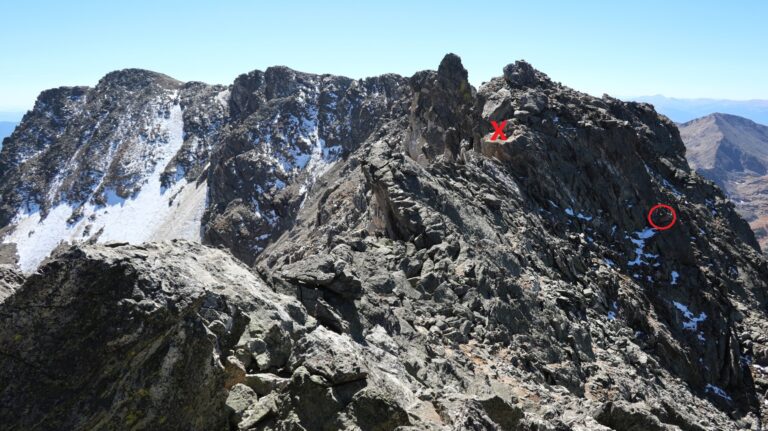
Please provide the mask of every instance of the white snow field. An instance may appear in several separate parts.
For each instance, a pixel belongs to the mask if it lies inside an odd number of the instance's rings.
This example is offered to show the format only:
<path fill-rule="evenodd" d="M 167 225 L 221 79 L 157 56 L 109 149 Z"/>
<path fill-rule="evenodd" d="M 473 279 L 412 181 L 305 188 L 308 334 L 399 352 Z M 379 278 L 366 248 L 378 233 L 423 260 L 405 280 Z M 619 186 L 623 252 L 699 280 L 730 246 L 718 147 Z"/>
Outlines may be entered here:
<path fill-rule="evenodd" d="M 44 259 L 62 242 L 68 243 L 85 240 L 97 235 L 98 242 L 123 241 L 135 244 L 154 240 L 183 239 L 200 241 L 200 223 L 205 206 L 208 184 L 188 184 L 185 179 L 181 179 L 165 190 L 161 185 L 161 174 L 183 144 L 183 123 L 181 106 L 172 104 L 168 118 L 158 117 L 154 119 L 159 128 L 167 137 L 163 144 L 156 146 L 152 153 L 154 167 L 145 178 L 143 186 L 135 196 L 125 199 L 118 196 L 111 190 L 107 190 L 107 205 L 101 206 L 88 202 L 83 206 L 82 217 L 70 224 L 68 220 L 76 208 L 69 203 L 61 203 L 51 209 L 43 220 L 38 208 L 20 210 L 15 219 L 16 229 L 3 239 L 3 243 L 16 243 L 20 269 L 25 272 L 33 272 Z"/>

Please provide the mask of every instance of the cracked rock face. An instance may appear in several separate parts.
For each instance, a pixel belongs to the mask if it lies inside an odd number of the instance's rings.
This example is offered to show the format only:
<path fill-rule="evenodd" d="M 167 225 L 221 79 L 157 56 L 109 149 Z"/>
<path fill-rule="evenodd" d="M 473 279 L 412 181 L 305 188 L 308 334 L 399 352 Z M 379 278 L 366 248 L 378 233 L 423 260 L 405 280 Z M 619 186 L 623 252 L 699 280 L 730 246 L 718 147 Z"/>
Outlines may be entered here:
<path fill-rule="evenodd" d="M 259 371 L 272 372 L 287 361 L 293 337 L 298 338 L 311 322 L 296 300 L 273 293 L 247 268 L 221 252 L 185 242 L 134 247 L 117 245 L 66 250 L 29 279 L 17 293 L 2 303 L 2 369 L 0 373 L 0 420 L 14 429 L 142 429 L 168 426 L 178 429 L 225 429 L 228 422 L 225 406 L 228 391 L 235 382 L 242 383 L 247 375 L 237 355 L 254 360 Z"/>
<path fill-rule="evenodd" d="M 34 275 L 6 274 L 9 295 L 0 305 L 0 421 L 16 429 L 114 429 L 495 430 L 759 430 L 768 411 L 768 267 L 751 231 L 720 190 L 691 171 L 677 127 L 647 105 L 589 96 L 560 85 L 522 60 L 504 67 L 502 76 L 474 89 L 458 57 L 447 55 L 436 71 L 421 71 L 409 79 L 391 75 L 363 80 L 306 74 L 279 67 L 240 76 L 229 89 L 227 119 L 212 143 L 204 176 L 208 191 L 201 227 L 202 240 L 227 251 L 185 241 L 133 245 L 111 243 L 63 247 Z M 666 232 L 650 228 L 645 216 L 657 202 L 676 208 L 678 222 Z M 506 140 L 492 139 L 491 121 L 506 122 Z"/>

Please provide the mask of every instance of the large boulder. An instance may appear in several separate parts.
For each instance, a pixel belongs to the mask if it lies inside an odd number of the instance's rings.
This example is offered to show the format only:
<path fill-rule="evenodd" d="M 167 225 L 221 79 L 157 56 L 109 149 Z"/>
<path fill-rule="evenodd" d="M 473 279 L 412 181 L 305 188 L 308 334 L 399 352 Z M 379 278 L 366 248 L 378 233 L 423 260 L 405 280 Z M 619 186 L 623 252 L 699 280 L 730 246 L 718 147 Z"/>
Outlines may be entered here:
<path fill-rule="evenodd" d="M 264 355 L 265 368 L 281 367 L 280 358 L 287 361 L 293 337 L 298 338 L 310 322 L 297 300 L 271 292 L 259 278 L 225 252 L 186 242 L 140 246 L 112 245 L 71 248 L 50 261 L 0 307 L 0 421 L 5 429 L 87 430 L 94 429 L 169 429 L 204 430 L 228 429 L 229 415 L 226 406 L 229 389 L 245 381 L 245 369 Z"/>

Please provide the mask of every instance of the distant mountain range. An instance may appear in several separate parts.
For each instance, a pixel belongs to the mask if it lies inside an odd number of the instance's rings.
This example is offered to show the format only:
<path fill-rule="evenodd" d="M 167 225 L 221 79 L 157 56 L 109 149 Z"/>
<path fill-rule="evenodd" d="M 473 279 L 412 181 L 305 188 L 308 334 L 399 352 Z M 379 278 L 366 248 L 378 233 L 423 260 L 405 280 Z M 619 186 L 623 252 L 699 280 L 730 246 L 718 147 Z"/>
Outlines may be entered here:
<path fill-rule="evenodd" d="M 687 148 L 687 157 L 692 167 L 705 177 L 713 181 L 728 194 L 740 213 L 751 225 L 764 251 L 768 250 L 768 127 L 742 117 L 727 114 L 715 113 L 680 125 L 679 129 Z"/>
<path fill-rule="evenodd" d="M 722 112 L 747 118 L 762 124 L 768 124 L 768 100 L 748 100 L 744 101 L 738 100 L 708 99 L 680 99 L 657 95 L 651 96 L 632 97 L 628 99 L 653 104 L 657 111 L 665 115 L 674 121 L 680 123 L 687 122 L 717 112 Z"/>

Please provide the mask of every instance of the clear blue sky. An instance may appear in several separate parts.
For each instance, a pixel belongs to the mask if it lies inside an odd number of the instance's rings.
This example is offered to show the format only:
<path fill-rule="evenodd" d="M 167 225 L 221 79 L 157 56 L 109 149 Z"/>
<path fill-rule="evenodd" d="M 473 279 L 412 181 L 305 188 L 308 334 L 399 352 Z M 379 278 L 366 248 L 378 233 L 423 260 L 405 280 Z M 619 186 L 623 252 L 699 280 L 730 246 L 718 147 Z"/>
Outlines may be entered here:
<path fill-rule="evenodd" d="M 444 53 L 453 52 L 461 56 L 474 85 L 501 74 L 502 66 L 522 57 L 555 79 L 577 89 L 598 95 L 605 92 L 619 96 L 662 94 L 675 97 L 705 97 L 739 99 L 768 99 L 768 1 L 640 1 L 628 6 L 618 1 L 444 1 L 426 2 L 389 0 L 376 3 L 361 0 L 340 2 L 279 1 L 269 4 L 257 1 L 89 1 L 58 1 L 10 0 L 0 6 L 0 111 L 22 111 L 30 108 L 40 90 L 63 85 L 94 85 L 101 76 L 112 70 L 136 66 L 161 72 L 181 79 L 230 84 L 239 73 L 281 64 L 307 72 L 340 74 L 356 78 L 390 72 L 409 75 L 418 70 L 436 68 Z"/>

